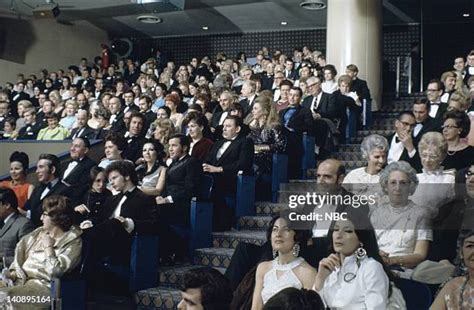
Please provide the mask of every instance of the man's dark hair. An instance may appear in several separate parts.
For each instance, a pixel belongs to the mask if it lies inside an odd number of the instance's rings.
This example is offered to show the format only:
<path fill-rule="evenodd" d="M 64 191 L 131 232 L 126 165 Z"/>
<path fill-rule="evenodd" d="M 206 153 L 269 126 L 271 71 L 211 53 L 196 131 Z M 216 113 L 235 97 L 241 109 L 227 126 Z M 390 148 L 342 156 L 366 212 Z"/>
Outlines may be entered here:
<path fill-rule="evenodd" d="M 295 90 L 299 92 L 300 98 L 301 99 L 302 99 L 303 93 L 302 89 L 298 87 L 292 87 L 291 90 Z"/>
<path fill-rule="evenodd" d="M 105 173 L 108 176 L 111 172 L 116 171 L 121 175 L 124 177 L 130 177 L 131 182 L 135 185 L 139 184 L 138 183 L 138 178 L 137 173 L 136 173 L 134 164 L 131 161 L 127 160 L 123 160 L 121 161 L 117 161 L 113 162 L 106 168 Z"/>
<path fill-rule="evenodd" d="M 398 116 L 397 114 L 397 120 L 400 120 L 402 116 L 407 115 L 411 116 L 411 117 L 415 118 L 415 116 L 413 112 L 409 110 L 406 110 L 404 111 L 399 112 Z"/>
<path fill-rule="evenodd" d="M 78 139 L 82 140 L 82 143 L 83 141 L 85 147 L 90 148 L 91 145 L 89 139 L 85 137 L 77 137 L 74 139 Z"/>
<path fill-rule="evenodd" d="M 241 118 L 235 115 L 228 115 L 225 119 L 224 121 L 229 119 L 234 121 L 234 123 L 237 127 L 241 127 L 242 129 L 243 122 Z"/>
<path fill-rule="evenodd" d="M 189 270 L 184 276 L 182 288 L 183 293 L 188 289 L 200 289 L 201 295 L 201 303 L 204 310 L 217 310 L 228 309 L 232 300 L 233 294 L 229 280 L 218 271 L 209 267 L 203 267 Z"/>
<path fill-rule="evenodd" d="M 280 87 L 285 85 L 291 87 L 289 88 L 293 88 L 293 84 L 294 85 L 291 81 L 287 80 L 283 80 L 280 84 L 279 87 L 282 88 Z"/>
<path fill-rule="evenodd" d="M 441 90 L 442 90 L 444 89 L 444 85 L 442 83 L 439 79 L 433 79 L 429 81 L 428 85 L 431 84 L 437 84 L 438 91 Z"/>
<path fill-rule="evenodd" d="M 160 110 L 161 109 L 165 111 L 168 117 L 168 119 L 171 115 L 171 109 L 167 106 L 162 106 L 157 110 Z"/>
<path fill-rule="evenodd" d="M 12 189 L 5 187 L 0 187 L 0 203 L 5 204 L 9 204 L 11 208 L 15 210 L 15 213 L 18 209 L 18 200 L 16 196 L 16 195 Z"/>
<path fill-rule="evenodd" d="M 141 119 L 143 123 L 144 126 L 146 122 L 146 120 L 145 116 L 141 113 L 137 111 L 133 111 L 130 116 L 130 121 L 134 118 L 141 118 Z M 142 129 L 143 131 L 143 128 Z"/>
<path fill-rule="evenodd" d="M 293 287 L 289 287 L 280 291 L 276 294 L 271 297 L 264 306 L 262 310 L 299 310 L 303 309 L 312 310 L 324 310 L 325 308 L 324 304 L 321 298 L 318 293 L 312 290 L 298 289 Z"/>
<path fill-rule="evenodd" d="M 49 161 L 48 166 L 49 170 L 51 170 L 54 166 L 55 170 L 54 175 L 55 177 L 59 177 L 60 175 L 60 161 L 58 157 L 52 154 L 48 154 L 44 153 L 39 156 L 39 160 L 40 160 L 44 159 Z"/>
<path fill-rule="evenodd" d="M 188 137 L 182 134 L 173 134 L 169 139 L 169 140 L 174 139 L 178 139 L 181 146 L 183 147 L 187 147 L 187 150 L 189 150 L 190 146 L 190 141 Z"/>
<path fill-rule="evenodd" d="M 145 99 L 146 103 L 149 105 L 153 104 L 152 103 L 152 98 L 150 96 L 146 95 L 141 95 L 140 97 L 140 101 L 141 99 Z"/>
<path fill-rule="evenodd" d="M 419 98 L 414 100 L 413 105 L 425 105 L 426 108 L 429 113 L 431 106 L 431 105 L 429 101 L 425 98 Z"/>

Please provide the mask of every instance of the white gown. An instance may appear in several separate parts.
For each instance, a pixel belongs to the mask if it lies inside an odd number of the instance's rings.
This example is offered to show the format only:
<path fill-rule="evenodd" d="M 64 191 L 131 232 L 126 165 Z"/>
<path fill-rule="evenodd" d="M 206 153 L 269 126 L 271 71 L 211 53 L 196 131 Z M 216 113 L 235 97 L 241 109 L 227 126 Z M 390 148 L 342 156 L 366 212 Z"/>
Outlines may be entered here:
<path fill-rule="evenodd" d="M 261 292 L 263 303 L 264 304 L 273 296 L 280 291 L 286 288 L 291 287 L 300 289 L 304 286 L 292 270 L 305 261 L 302 257 L 299 257 L 293 261 L 288 264 L 284 265 L 278 264 L 278 257 L 272 261 L 272 267 L 264 276 L 263 283 L 263 287 Z M 277 276 L 277 271 L 280 273 Z"/>

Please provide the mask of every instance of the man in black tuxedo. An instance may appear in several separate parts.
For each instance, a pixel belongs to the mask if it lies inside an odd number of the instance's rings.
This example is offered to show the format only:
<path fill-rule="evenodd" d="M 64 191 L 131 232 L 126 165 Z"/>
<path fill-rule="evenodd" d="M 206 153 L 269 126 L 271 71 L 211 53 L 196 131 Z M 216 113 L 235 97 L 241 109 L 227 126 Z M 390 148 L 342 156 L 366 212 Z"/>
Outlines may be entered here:
<path fill-rule="evenodd" d="M 101 78 L 96 78 L 94 86 L 94 98 L 99 99 L 100 99 L 102 94 L 105 92 L 104 85 L 104 80 Z"/>
<path fill-rule="evenodd" d="M 444 87 L 444 91 L 440 99 L 442 103 L 448 103 L 451 96 L 455 91 L 457 76 L 455 71 L 445 71 L 441 76 L 441 80 L 443 84 Z"/>
<path fill-rule="evenodd" d="M 351 84 L 350 91 L 355 91 L 360 99 L 361 103 L 365 100 L 370 101 L 371 99 L 370 91 L 365 80 L 359 79 L 358 76 L 359 71 L 357 66 L 355 64 L 351 64 L 346 67 L 346 74 L 353 79 Z"/>
<path fill-rule="evenodd" d="M 77 84 L 80 89 L 84 89 L 87 87 L 93 87 L 95 83 L 94 79 L 90 76 L 90 71 L 92 70 L 88 67 L 84 67 L 81 71 L 81 77 L 82 77 L 78 82 Z"/>
<path fill-rule="evenodd" d="M 281 123 L 284 127 L 284 132 L 288 140 L 287 147 L 289 159 L 288 170 L 288 177 L 293 179 L 301 177 L 301 168 L 303 152 L 302 137 L 303 133 L 306 132 L 310 133 L 312 124 L 312 117 L 311 112 L 308 108 L 301 106 L 302 90 L 298 87 L 294 87 L 290 89 L 289 98 L 289 106 L 279 112 L 280 120 Z"/>
<path fill-rule="evenodd" d="M 262 75 L 262 90 L 272 90 L 272 87 L 274 83 L 274 64 L 270 61 L 268 60 L 263 63 L 267 63 L 266 64 L 264 68 L 265 70 Z"/>
<path fill-rule="evenodd" d="M 416 123 L 412 133 L 414 144 L 416 148 L 424 133 L 432 131 L 436 131 L 440 132 L 441 128 L 435 128 L 435 122 L 433 118 L 429 116 L 430 107 L 430 103 L 425 99 L 416 99 L 413 104 L 412 110 L 415 117 Z"/>
<path fill-rule="evenodd" d="M 413 140 L 412 132 L 416 125 L 416 119 L 412 111 L 404 111 L 400 112 L 395 123 L 395 133 L 388 137 L 389 147 L 387 158 L 388 165 L 389 163 L 402 160 L 408 162 L 417 172 L 421 173 L 422 167 L 420 157 Z"/>
<path fill-rule="evenodd" d="M 299 79 L 299 75 L 297 70 L 295 70 L 294 65 L 294 63 L 292 59 L 286 59 L 285 64 L 285 69 L 283 73 L 284 73 L 286 79 L 288 79 L 292 81 L 295 81 Z"/>
<path fill-rule="evenodd" d="M 153 103 L 151 97 L 146 95 L 142 95 L 140 98 L 139 103 L 139 112 L 143 114 L 145 118 L 145 130 L 147 130 L 152 123 L 156 120 L 157 116 L 151 109 L 151 107 Z"/>
<path fill-rule="evenodd" d="M 135 169 L 134 164 L 129 161 L 124 160 L 111 163 L 107 168 L 105 172 L 113 189 L 119 192 L 119 194 L 108 198 L 100 209 L 98 213 L 89 220 L 82 222 L 80 226 L 84 231 L 84 237 L 91 242 L 91 254 L 95 261 L 105 257 L 110 256 L 116 261 L 126 263 L 129 259 L 131 241 L 134 234 L 152 234 L 157 233 L 158 226 L 157 219 L 157 207 L 155 201 L 152 196 L 147 195 L 137 188 L 138 178 Z"/>
<path fill-rule="evenodd" d="M 225 275 L 231 282 L 233 290 L 237 287 L 243 278 L 252 267 L 256 266 L 259 262 L 272 259 L 272 248 L 270 242 L 266 242 L 263 246 L 242 242 L 240 242 L 234 252 L 229 266 L 226 271 Z M 317 170 L 317 189 L 325 192 L 326 190 L 332 195 L 340 195 L 344 197 L 352 194 L 344 190 L 341 186 L 345 176 L 345 170 L 344 166 L 340 161 L 333 159 L 328 159 L 319 164 Z M 318 221 L 317 225 L 312 228 L 312 245 L 307 246 L 302 246 L 302 250 L 300 254 L 312 266 L 317 267 L 320 260 L 328 256 L 329 240 L 327 237 L 330 227 L 334 224 L 329 221 Z M 350 205 L 342 204 L 337 206 L 325 205 L 318 209 L 322 212 L 344 212 L 349 209 L 355 209 Z M 355 210 L 362 212 L 361 214 L 367 216 L 368 212 L 368 208 L 363 205 Z M 313 211 L 314 204 L 307 211 Z M 309 220 L 306 224 L 313 225 Z M 272 227 L 268 227 L 270 232 Z M 288 210 L 281 210 L 284 212 Z"/>
<path fill-rule="evenodd" d="M 256 97 L 256 83 L 251 80 L 247 80 L 249 81 L 244 81 L 242 85 L 241 94 L 241 95 L 246 98 L 242 100 L 239 102 L 243 110 L 243 118 L 245 118 L 248 114 L 252 112 L 253 106 L 255 102 Z"/>
<path fill-rule="evenodd" d="M 123 114 L 127 113 L 129 111 L 139 111 L 139 107 L 134 104 L 135 95 L 133 91 L 131 90 L 129 90 L 125 92 L 123 96 L 125 106 L 123 110 Z"/>
<path fill-rule="evenodd" d="M 114 96 L 109 99 L 109 110 L 111 114 L 110 118 L 109 119 L 109 123 L 111 126 L 110 131 L 115 132 L 119 132 L 123 134 L 126 130 L 126 127 L 124 121 L 123 123 L 123 118 L 124 114 L 122 111 L 122 104 L 120 98 Z"/>
<path fill-rule="evenodd" d="M 25 86 L 23 82 L 21 81 L 16 84 L 15 91 L 12 92 L 10 102 L 10 110 L 13 115 L 13 116 L 18 117 L 17 110 L 18 103 L 22 100 L 30 100 L 30 96 L 26 93 L 24 91 Z"/>
<path fill-rule="evenodd" d="M 214 217 L 215 229 L 220 230 L 229 229 L 233 222 L 233 215 L 230 209 L 225 203 L 225 197 L 235 197 L 237 184 L 236 179 L 238 172 L 242 171 L 245 176 L 253 173 L 254 145 L 251 139 L 239 135 L 242 127 L 242 119 L 236 116 L 227 116 L 224 122 L 222 135 L 224 139 L 219 140 L 218 142 L 214 143 L 203 165 L 203 171 L 211 174 L 214 178 L 214 185 L 212 193 L 214 204 Z"/>
<path fill-rule="evenodd" d="M 36 114 L 34 108 L 29 108 L 24 111 L 23 116 L 26 125 L 19 130 L 17 139 L 22 140 L 36 140 L 37 136 L 39 132 L 42 128 L 41 124 L 37 123 L 36 118 Z"/>
<path fill-rule="evenodd" d="M 40 154 L 37 165 L 36 174 L 40 185 L 35 188 L 26 203 L 25 208 L 27 210 L 27 216 L 37 227 L 42 225 L 40 218 L 43 211 L 42 204 L 44 198 L 53 195 L 63 195 L 67 197 L 71 197 L 72 192 L 71 188 L 62 183 L 59 178 L 60 174 L 60 162 L 58 157 L 52 154 Z"/>
<path fill-rule="evenodd" d="M 230 110 L 233 106 L 234 100 L 232 93 L 226 90 L 220 94 L 219 99 L 219 104 L 214 111 L 212 117 L 210 121 L 210 129 L 214 136 L 214 140 L 218 140 L 221 139 L 222 126 L 225 120 L 229 114 Z M 220 107 L 220 111 L 218 111 L 219 109 Z"/>
<path fill-rule="evenodd" d="M 63 166 L 61 178 L 63 183 L 71 187 L 72 188 L 73 196 L 68 198 L 75 200 L 80 200 L 83 195 L 86 194 L 88 188 L 90 176 L 90 169 L 98 164 L 87 156 L 90 147 L 90 143 L 87 138 L 77 137 L 72 142 L 70 149 L 70 154 L 71 160 Z"/>
<path fill-rule="evenodd" d="M 128 130 L 124 136 L 127 140 L 128 145 L 122 156 L 126 159 L 130 160 L 135 163 L 137 159 L 141 157 L 141 148 L 144 141 L 144 137 L 143 130 L 145 122 L 145 117 L 139 112 L 135 111 L 131 113 L 130 124 Z"/>
<path fill-rule="evenodd" d="M 183 257 L 186 250 L 186 243 L 183 239 L 181 243 L 176 241 L 179 236 L 173 232 L 173 226 L 185 227 L 189 227 L 190 223 L 190 205 L 192 197 L 197 197 L 200 179 L 202 175 L 202 168 L 199 160 L 189 155 L 190 140 L 182 134 L 174 134 L 169 141 L 169 151 L 172 162 L 166 172 L 166 179 L 165 190 L 161 196 L 156 197 L 156 202 L 160 208 L 160 216 L 163 220 L 162 225 L 168 225 L 161 232 L 163 236 L 160 249 L 161 257 L 168 257 L 174 254 Z"/>
<path fill-rule="evenodd" d="M 97 138 L 97 134 L 96 131 L 87 125 L 87 122 L 89 118 L 89 114 L 88 110 L 84 110 L 80 109 L 76 114 L 76 119 L 77 127 L 73 129 L 67 139 L 85 138 L 90 140 L 95 139 Z"/>
<path fill-rule="evenodd" d="M 435 126 L 440 128 L 444 121 L 443 117 L 447 110 L 448 103 L 441 103 L 441 96 L 443 92 L 442 87 L 441 81 L 437 79 L 432 79 L 428 84 L 426 91 L 426 96 L 430 103 L 430 107 L 429 116 L 434 118 Z"/>
<path fill-rule="evenodd" d="M 8 117 L 13 116 L 10 112 L 10 105 L 8 101 L 0 101 L 0 130 L 3 131 L 5 121 L 7 118 Z"/>

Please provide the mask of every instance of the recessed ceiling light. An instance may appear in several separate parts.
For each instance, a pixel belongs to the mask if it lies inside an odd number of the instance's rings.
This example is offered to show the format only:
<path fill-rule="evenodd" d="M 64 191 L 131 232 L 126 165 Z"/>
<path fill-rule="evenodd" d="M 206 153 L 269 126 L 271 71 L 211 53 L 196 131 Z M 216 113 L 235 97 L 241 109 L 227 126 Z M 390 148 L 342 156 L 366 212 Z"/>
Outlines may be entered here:
<path fill-rule="evenodd" d="M 327 6 L 326 1 L 320 0 L 307 0 L 300 3 L 300 7 L 301 7 L 308 10 L 321 10 L 326 8 Z"/>
<path fill-rule="evenodd" d="M 285 21 L 282 21 L 281 24 L 282 25 L 286 25 L 289 24 Z"/>
<path fill-rule="evenodd" d="M 204 26 L 203 25 L 202 30 L 208 30 L 209 29 L 208 26 Z"/>
<path fill-rule="evenodd" d="M 465 13 L 464 12 L 463 17 L 468 17 L 471 15 L 469 13 Z"/>

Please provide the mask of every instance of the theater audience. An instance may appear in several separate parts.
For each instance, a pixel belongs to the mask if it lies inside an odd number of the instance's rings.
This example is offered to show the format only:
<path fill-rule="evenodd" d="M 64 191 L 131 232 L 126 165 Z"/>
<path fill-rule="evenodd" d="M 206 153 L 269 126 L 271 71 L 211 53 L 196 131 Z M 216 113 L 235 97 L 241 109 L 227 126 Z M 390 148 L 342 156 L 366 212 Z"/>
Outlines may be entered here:
<path fill-rule="evenodd" d="M 285 215 L 275 215 L 269 225 L 269 229 L 267 233 L 267 240 L 271 242 L 274 260 L 260 263 L 257 268 L 255 278 L 255 287 L 252 300 L 252 310 L 263 309 L 264 304 L 273 296 L 284 288 L 290 287 L 311 289 L 316 275 L 316 270 L 312 267 L 301 257 L 299 257 L 300 249 L 305 246 L 310 235 L 309 231 L 291 229 Z"/>
<path fill-rule="evenodd" d="M 26 180 L 29 164 L 29 158 L 26 153 L 22 152 L 14 151 L 10 156 L 10 168 L 9 173 L 11 181 L 6 180 L 0 182 L 0 187 L 7 187 L 13 190 L 17 198 L 18 211 L 23 215 L 26 215 L 25 205 L 26 201 L 30 198 L 32 193 L 35 187 Z"/>
<path fill-rule="evenodd" d="M 144 162 L 136 168 L 139 178 L 139 184 L 138 188 L 147 195 L 156 196 L 160 195 L 164 191 L 166 176 L 166 165 L 164 161 L 166 154 L 164 151 L 164 147 L 158 140 L 149 140 L 144 143 L 142 149 L 142 157 Z"/>
<path fill-rule="evenodd" d="M 50 309 L 51 282 L 54 277 L 59 277 L 75 268 L 80 263 L 82 246 L 81 231 L 73 225 L 72 210 L 67 197 L 54 195 L 46 198 L 43 204 L 43 211 L 41 215 L 42 227 L 38 228 L 20 240 L 15 250 L 15 256 L 12 264 L 4 275 L 3 286 L 0 291 L 6 292 L 11 299 L 14 306 L 25 309 Z M 22 299 L 13 299 L 12 296 L 32 296 L 45 297 L 36 301 L 22 302 Z M 12 281 L 13 286 L 6 287 L 8 280 Z"/>

